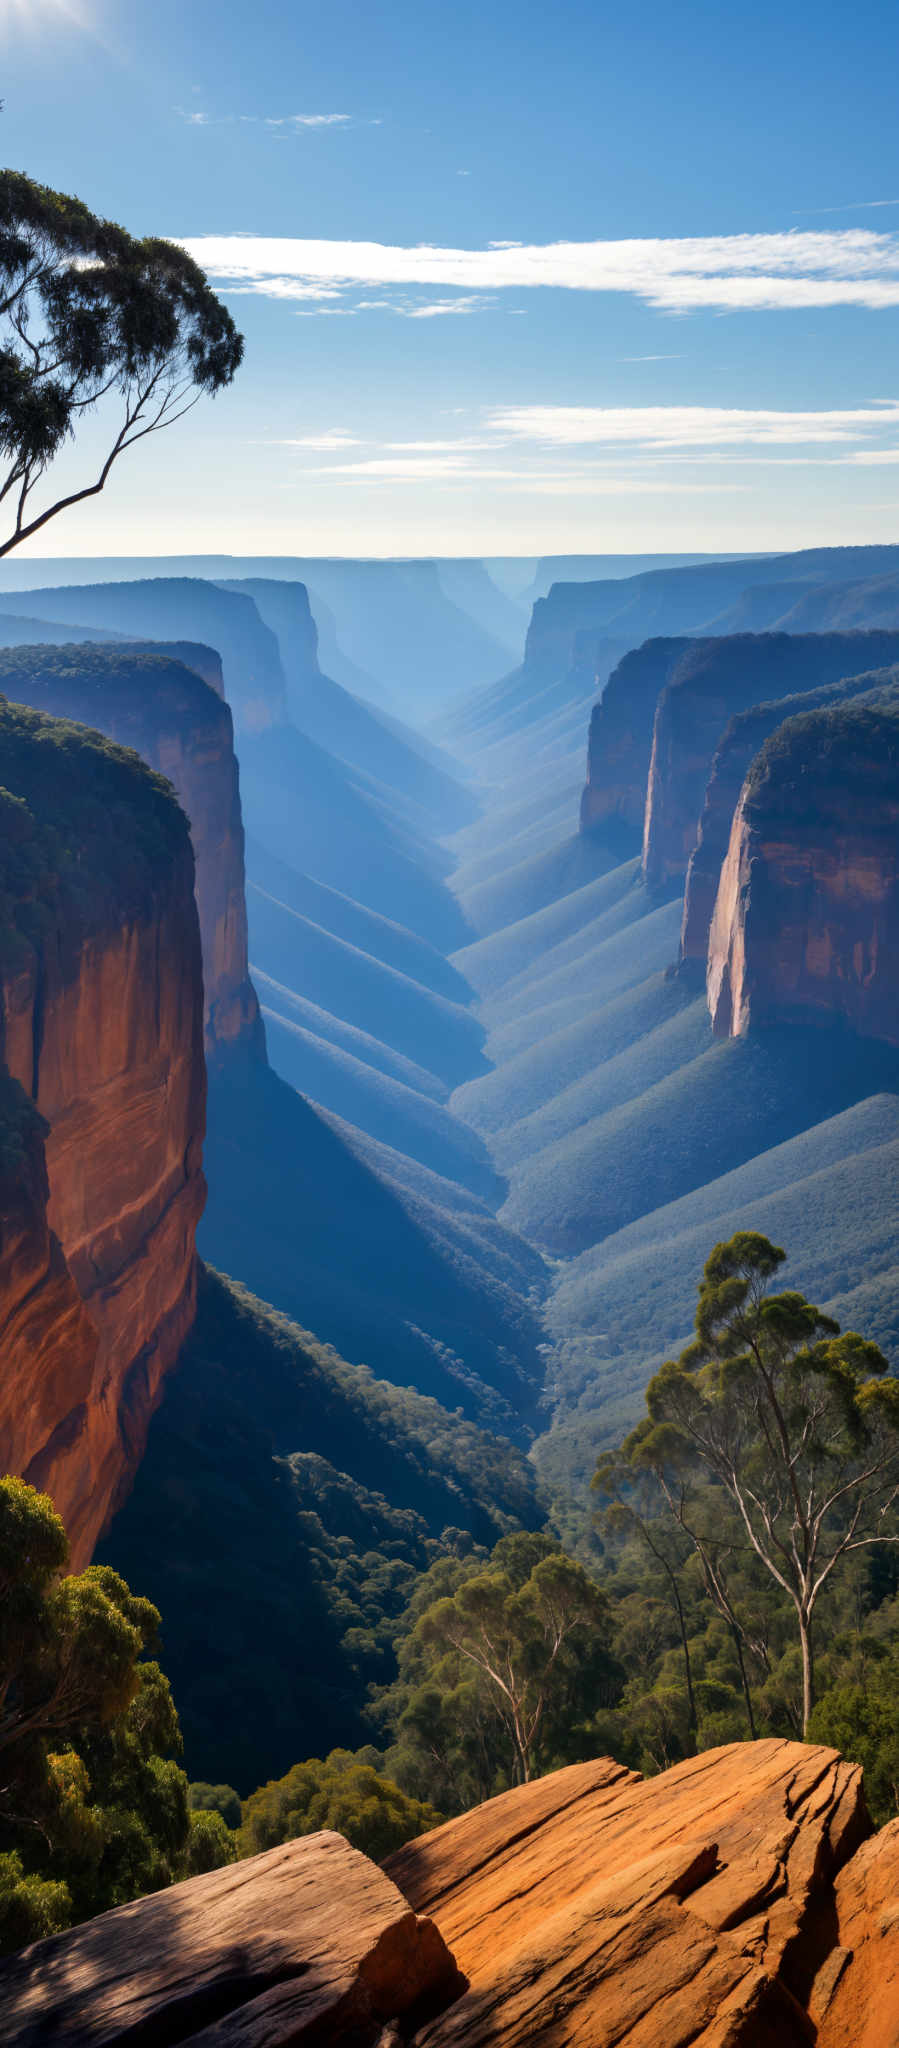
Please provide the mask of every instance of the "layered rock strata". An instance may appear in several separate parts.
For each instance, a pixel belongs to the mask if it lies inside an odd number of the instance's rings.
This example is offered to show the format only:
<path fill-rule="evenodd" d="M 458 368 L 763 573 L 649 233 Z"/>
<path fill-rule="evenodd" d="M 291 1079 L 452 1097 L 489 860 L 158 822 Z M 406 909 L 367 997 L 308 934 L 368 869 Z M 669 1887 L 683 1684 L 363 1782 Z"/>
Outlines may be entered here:
<path fill-rule="evenodd" d="M 188 826 L 168 786 L 131 755 L 85 730 L 0 702 L 2 929 L 0 936 L 0 1056 L 46 1124 L 46 1278 L 40 1281 L 40 1229 L 31 1239 L 39 1258 L 29 1304 L 37 1335 L 23 1382 L 3 1385 L 3 1412 L 17 1452 L 13 1467 L 41 1480 L 66 1513 L 74 1565 L 82 1565 L 132 1478 L 161 1385 L 193 1320 L 196 1278 L 194 1236 L 205 1193 L 201 1162 L 205 1108 L 200 947 Z M 93 1357 L 54 1248 L 54 1240 L 98 1342 Z M 7 1316 L 15 1298 L 12 1286 L 0 1311 Z M 33 1154 L 31 1184 L 38 1189 L 39 1165 Z"/>
<path fill-rule="evenodd" d="M 687 2048 L 880 2048 L 893 2039 L 899 1954 L 895 1892 L 899 1871 L 899 1822 L 872 1839 L 859 1769 L 822 1747 L 772 1740 L 708 1751 L 647 1782 L 609 1759 L 574 1766 L 510 1792 L 408 1844 L 379 1871 L 337 1836 L 318 1834 L 173 1888 L 34 1946 L 0 1967 L 0 2002 L 17 2048 L 34 2048 L 45 2040 L 106 2048 L 138 2040 L 277 2048 L 300 2041 L 368 2048 L 451 2048 Z"/>
<path fill-rule="evenodd" d="M 708 1001 L 714 1030 L 718 1036 L 737 1036 L 780 1019 L 842 1019 L 856 1032 L 899 1045 L 897 970 L 899 959 L 899 711 L 852 703 L 791 718 L 767 741 L 750 769 L 734 817 L 711 926 L 707 976 Z"/>
<path fill-rule="evenodd" d="M 695 841 L 712 763 L 723 733 L 734 715 L 783 696 L 805 692 L 899 661 L 899 632 L 873 631 L 807 635 L 774 634 L 740 634 L 700 640 L 685 650 L 660 694 L 656 708 L 646 793 L 643 850 L 644 877 L 652 886 L 662 886 L 684 876 Z"/>
<path fill-rule="evenodd" d="M 724 733 L 713 762 L 696 841 L 687 870 L 680 960 L 705 968 L 708 954 L 709 936 L 722 865 L 726 856 L 733 818 L 744 780 L 754 757 L 769 736 L 791 716 L 871 694 L 890 694 L 899 688 L 899 667 L 851 678 L 811 692 L 760 705 L 732 719 Z"/>
<path fill-rule="evenodd" d="M 236 1054 L 264 1059 L 264 1034 L 258 1001 L 249 976 L 243 828 L 231 713 L 222 696 L 221 665 L 215 650 L 179 642 L 168 655 L 156 647 L 25 647 L 0 655 L 0 690 L 38 709 L 94 727 L 118 743 L 136 750 L 145 762 L 170 780 L 191 825 L 204 970 L 206 1050 L 211 1063 Z"/>

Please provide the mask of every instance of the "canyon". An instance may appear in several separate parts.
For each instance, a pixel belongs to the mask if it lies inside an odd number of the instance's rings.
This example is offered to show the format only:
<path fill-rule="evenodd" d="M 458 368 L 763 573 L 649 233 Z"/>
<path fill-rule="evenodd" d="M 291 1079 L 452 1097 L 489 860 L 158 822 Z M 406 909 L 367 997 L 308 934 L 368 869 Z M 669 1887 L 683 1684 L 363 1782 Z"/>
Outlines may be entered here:
<path fill-rule="evenodd" d="M 47 1339 L 32 1444 L 15 1439 L 16 1469 L 51 1473 L 82 1561 L 105 1528 L 101 1554 L 156 1596 L 169 1619 L 172 1672 L 193 1754 L 218 1739 L 188 1618 L 210 1600 L 220 1488 L 214 1460 L 201 1485 L 191 1448 L 211 1399 L 228 1414 L 216 1457 L 241 1486 L 239 1444 L 255 1444 L 245 1486 L 246 1554 L 294 1553 L 315 1458 L 328 1468 L 328 1542 L 349 1533 L 334 1472 L 372 1488 L 365 1452 L 348 1465 L 311 1399 L 321 1345 L 335 1347 L 334 1411 L 349 1442 L 368 1373 L 463 1417 L 476 1461 L 495 1431 L 518 1460 L 491 1489 L 514 1521 L 539 1522 L 538 1482 L 580 1518 L 594 1455 L 632 1420 L 649 1372 L 690 1330 L 692 1280 L 712 1240 L 746 1224 L 787 1241 L 796 1278 L 887 1346 L 899 1340 L 890 1189 L 899 1136 L 894 1000 L 894 756 L 879 726 L 880 779 L 865 786 L 866 727 L 839 723 L 816 753 L 804 722 L 797 770 L 809 803 L 788 832 L 771 833 L 747 781 L 798 711 L 825 721 L 845 706 L 889 721 L 899 630 L 868 626 L 862 591 L 882 621 L 896 551 L 832 551 L 769 561 L 701 563 L 557 584 L 537 596 L 520 666 L 468 693 L 416 729 L 322 665 L 353 679 L 355 656 L 342 653 L 339 568 L 306 586 L 277 561 L 164 564 L 165 577 L 41 581 L 0 598 L 0 626 L 46 615 L 52 643 L 7 647 L 0 687 L 39 710 L 97 727 L 170 778 L 190 820 L 206 1001 L 208 1203 L 195 1241 L 214 1273 L 196 1291 L 193 1238 L 202 1198 L 197 1145 L 187 1144 L 191 1248 L 179 1244 L 171 1303 L 158 1302 L 159 1360 L 141 1381 L 131 1354 L 109 1379 L 113 1306 L 93 1281 L 65 1185 L 66 1130 L 80 1131 L 81 1073 L 66 1074 L 73 1105 L 27 1068 L 32 1012 L 10 1000 L 9 1064 L 50 1128 L 30 1140 L 49 1177 L 45 1219 L 19 1220 L 23 1283 L 9 1292 L 9 1321 L 49 1303 L 71 1333 L 73 1399 L 66 1399 Z M 87 1452 L 100 1383 L 118 1388 L 122 1438 L 84 1530 L 44 1447 L 72 1436 L 66 1471 L 90 1475 L 110 1448 Z M 500 1533 L 477 1489 L 429 1504 L 398 1465 L 387 1488 L 389 1510 L 425 1517 L 406 1554 L 420 1563 L 447 1525 Z M 184 1109 L 164 1001 L 152 1007 L 172 1121 L 159 1153 L 130 1143 L 158 1193 Z M 789 607 L 849 586 L 858 625 L 811 634 L 780 623 Z M 440 572 L 480 632 L 492 601 L 470 565 Z M 190 1527 L 158 1533 L 154 1504 L 196 1486 L 205 1505 Z M 402 587 L 443 617 L 439 577 L 393 579 L 377 600 Z M 278 1753 L 287 1765 L 291 1712 L 315 1748 L 317 1707 L 291 1707 L 291 1677 Z M 104 1186 L 137 1220 L 141 1202 L 116 1180 L 98 1139 Z M 418 1462 L 427 1424 L 409 1408 L 399 1438 Z M 216 1750 L 222 1776 L 259 1774 L 251 1744 L 242 1761 Z M 140 1460 L 148 1416 L 177 1352 L 181 1361 Z M 89 994 L 66 1028 L 98 1039 Z M 833 808 L 844 747 L 852 794 L 844 817 Z M 237 1359 L 258 1356 L 261 1406 Z M 111 980 L 101 984 L 104 1011 L 121 1009 Z M 294 1476 L 286 1494 L 274 1467 L 286 1455 Z M 253 1611 L 250 1566 L 239 1598 Z M 376 587 L 371 564 L 353 588 Z"/>

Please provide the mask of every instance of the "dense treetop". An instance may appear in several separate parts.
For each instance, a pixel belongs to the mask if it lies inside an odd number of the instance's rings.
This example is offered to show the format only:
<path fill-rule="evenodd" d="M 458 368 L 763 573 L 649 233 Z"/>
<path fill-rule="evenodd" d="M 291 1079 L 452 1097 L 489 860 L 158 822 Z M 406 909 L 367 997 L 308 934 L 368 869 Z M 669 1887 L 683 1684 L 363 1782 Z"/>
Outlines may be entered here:
<path fill-rule="evenodd" d="M 97 732 L 0 699 L 0 928 L 7 949 L 18 937 L 36 940 L 64 900 L 67 926 L 73 932 L 101 924 L 107 915 L 148 908 L 155 900 L 161 878 L 169 879 L 173 861 L 192 862 L 187 822 L 168 783 L 145 766 L 137 754 L 114 745 Z"/>

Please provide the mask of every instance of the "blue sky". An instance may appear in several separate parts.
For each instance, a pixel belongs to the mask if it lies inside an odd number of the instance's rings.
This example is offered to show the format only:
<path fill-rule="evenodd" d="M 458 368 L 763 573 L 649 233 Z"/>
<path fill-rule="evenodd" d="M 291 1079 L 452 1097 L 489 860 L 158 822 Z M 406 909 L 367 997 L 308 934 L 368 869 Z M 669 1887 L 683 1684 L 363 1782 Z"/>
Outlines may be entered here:
<path fill-rule="evenodd" d="M 894 104 L 899 18 L 894 7 L 668 5 L 513 7 L 504 0 L 308 5 L 302 0 L 0 0 L 5 160 L 140 231 L 185 238 L 228 298 L 247 338 L 247 359 L 233 390 L 121 464 L 103 498 L 55 525 L 35 552 L 147 552 L 490 553 L 786 546 L 899 537 L 899 143 Z M 100 447 L 98 421 L 78 461 Z"/>

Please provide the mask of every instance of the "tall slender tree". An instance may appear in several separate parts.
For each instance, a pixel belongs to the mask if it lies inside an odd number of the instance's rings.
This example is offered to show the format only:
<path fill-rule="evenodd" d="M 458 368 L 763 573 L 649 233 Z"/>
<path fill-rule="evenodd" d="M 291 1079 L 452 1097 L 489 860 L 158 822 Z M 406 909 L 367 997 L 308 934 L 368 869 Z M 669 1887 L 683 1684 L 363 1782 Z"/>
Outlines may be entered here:
<path fill-rule="evenodd" d="M 693 1341 L 677 1360 L 666 1362 L 647 1388 L 647 1416 L 623 1447 L 624 1455 L 652 1475 L 673 1514 L 685 1497 L 684 1475 L 696 1475 L 716 1488 L 732 1509 L 748 1546 L 793 1607 L 802 1656 L 804 1729 L 814 1705 L 814 1627 L 822 1593 L 844 1560 L 863 1547 L 899 1543 L 899 1385 L 877 1345 L 840 1326 L 797 1291 L 768 1291 L 787 1254 L 759 1233 L 742 1232 L 714 1248 L 703 1270 Z"/>

